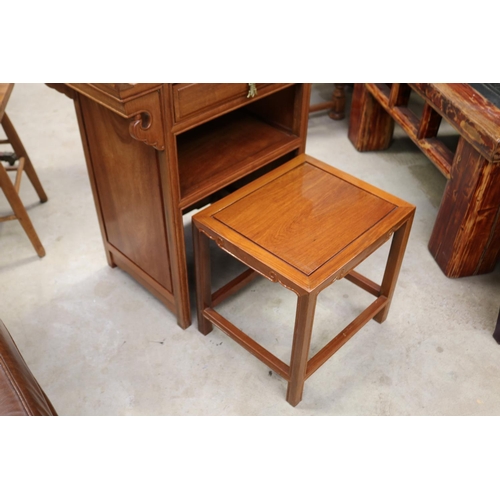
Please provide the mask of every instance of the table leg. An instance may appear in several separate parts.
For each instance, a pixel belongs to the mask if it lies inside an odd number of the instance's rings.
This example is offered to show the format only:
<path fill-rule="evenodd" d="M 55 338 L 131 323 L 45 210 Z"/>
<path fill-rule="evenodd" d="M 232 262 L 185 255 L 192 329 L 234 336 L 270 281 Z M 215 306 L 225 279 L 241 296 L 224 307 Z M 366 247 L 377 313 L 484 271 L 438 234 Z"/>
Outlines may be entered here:
<path fill-rule="evenodd" d="M 299 296 L 297 300 L 297 306 L 291 357 L 290 366 L 290 378 L 287 389 L 287 394 L 286 401 L 294 407 L 301 401 L 305 379 L 312 332 L 317 295 L 313 293 Z"/>
<path fill-rule="evenodd" d="M 204 317 L 203 312 L 207 307 L 212 307 L 211 278 L 210 259 L 209 238 L 200 231 L 196 226 L 195 221 L 192 222 L 193 234 L 194 258 L 195 264 L 196 286 L 197 315 L 198 321 L 198 328 L 201 333 L 206 335 L 213 330 L 213 324 Z"/>
<path fill-rule="evenodd" d="M 500 251 L 500 167 L 488 161 L 464 139 L 460 138 L 451 170 L 451 177 L 447 184 L 429 243 L 429 249 L 446 276 L 453 278 L 486 273 L 494 270 Z"/>
<path fill-rule="evenodd" d="M 352 99 L 350 114 L 348 137 L 358 151 L 374 151 L 386 149 L 388 148 L 392 139 L 394 128 L 394 121 L 391 117 L 371 94 L 366 88 L 364 84 L 355 84 Z"/>

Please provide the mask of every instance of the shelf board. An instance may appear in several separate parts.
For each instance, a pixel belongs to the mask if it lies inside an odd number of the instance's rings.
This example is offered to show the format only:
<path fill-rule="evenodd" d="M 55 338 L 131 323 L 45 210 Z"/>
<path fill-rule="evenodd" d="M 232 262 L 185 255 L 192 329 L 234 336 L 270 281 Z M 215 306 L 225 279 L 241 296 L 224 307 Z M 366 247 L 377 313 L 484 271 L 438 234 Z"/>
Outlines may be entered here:
<path fill-rule="evenodd" d="M 257 117 L 242 110 L 238 110 L 178 136 L 177 141 L 179 173 L 181 196 L 180 208 L 185 208 L 292 150 L 300 146 L 300 138 L 291 133 L 273 126 Z"/>

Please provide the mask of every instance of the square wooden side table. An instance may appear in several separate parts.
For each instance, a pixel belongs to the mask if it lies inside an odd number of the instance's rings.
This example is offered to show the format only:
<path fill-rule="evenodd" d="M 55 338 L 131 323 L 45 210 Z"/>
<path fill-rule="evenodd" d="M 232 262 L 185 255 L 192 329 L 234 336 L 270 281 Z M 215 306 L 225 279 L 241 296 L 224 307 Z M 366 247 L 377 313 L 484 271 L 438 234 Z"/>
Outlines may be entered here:
<path fill-rule="evenodd" d="M 381 323 L 386 319 L 402 262 L 415 210 L 414 206 L 366 183 L 307 155 L 301 155 L 196 214 L 193 218 L 197 294 L 198 328 L 206 336 L 215 325 L 288 381 L 287 400 L 293 407 L 301 401 L 305 380 L 310 376 L 364 325 L 372 318 Z M 295 292 L 298 296 L 290 365 L 286 364 L 260 345 L 217 312 L 214 307 L 228 296 L 240 289 L 254 277 L 257 273 Z M 309 360 L 309 350 L 317 296 L 324 289 L 344 277 L 378 298 L 339 334 Z M 211 292 L 209 238 L 215 241 L 219 247 L 245 264 L 249 269 L 216 292 Z M 392 236 L 393 238 L 381 286 L 358 273 L 353 269 Z"/>

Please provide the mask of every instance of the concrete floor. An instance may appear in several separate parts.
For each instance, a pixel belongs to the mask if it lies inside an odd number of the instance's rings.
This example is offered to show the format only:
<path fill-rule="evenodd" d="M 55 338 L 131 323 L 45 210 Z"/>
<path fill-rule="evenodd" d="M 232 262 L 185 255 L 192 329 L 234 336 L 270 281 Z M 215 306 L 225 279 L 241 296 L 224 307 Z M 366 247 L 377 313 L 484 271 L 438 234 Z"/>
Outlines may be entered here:
<path fill-rule="evenodd" d="M 285 402 L 286 382 L 218 330 L 203 338 L 194 325 L 184 331 L 178 327 L 172 313 L 121 270 L 107 267 L 72 101 L 42 84 L 16 84 L 7 110 L 35 166 L 50 200 L 41 205 L 26 177 L 20 193 L 48 255 L 39 260 L 17 220 L 0 224 L 0 281 L 2 285 L 1 315 L 27 362 L 60 415 L 500 415 L 500 348 L 491 337 L 500 304 L 500 266 L 488 275 L 452 280 L 445 277 L 426 249 L 446 180 L 397 127 L 392 148 L 380 153 L 357 153 L 347 138 L 348 120 L 331 121 L 324 112 L 311 115 L 306 152 L 417 205 L 417 212 L 388 321 L 381 325 L 371 321 L 306 382 L 303 400 L 295 409 Z M 288 361 L 295 305 L 293 293 L 261 279 L 220 307 L 229 318 L 284 360 Z M 372 297 L 345 280 L 327 289 L 319 298 L 313 335 L 312 354 L 370 303 Z M 360 266 L 360 271 L 379 281 L 388 249 L 386 244 Z M 214 256 L 214 275 L 222 282 L 238 265 L 222 253 Z M 313 88 L 313 101 L 328 99 L 333 86 L 320 83 Z M 9 211 L 5 198 L 0 194 L 0 215 Z M 185 217 L 187 245 L 191 248 L 189 217 Z M 191 249 L 187 257 L 192 265 Z"/>

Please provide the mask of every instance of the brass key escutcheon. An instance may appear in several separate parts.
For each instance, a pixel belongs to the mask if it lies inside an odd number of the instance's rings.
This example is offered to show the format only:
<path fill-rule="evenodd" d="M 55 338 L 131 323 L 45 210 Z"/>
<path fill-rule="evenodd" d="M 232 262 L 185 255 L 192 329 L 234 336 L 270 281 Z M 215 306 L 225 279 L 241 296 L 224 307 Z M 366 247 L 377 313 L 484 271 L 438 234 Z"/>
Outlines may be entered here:
<path fill-rule="evenodd" d="M 257 94 L 257 88 L 255 83 L 248 83 L 249 88 L 247 96 L 247 98 L 252 98 L 256 96 Z"/>

